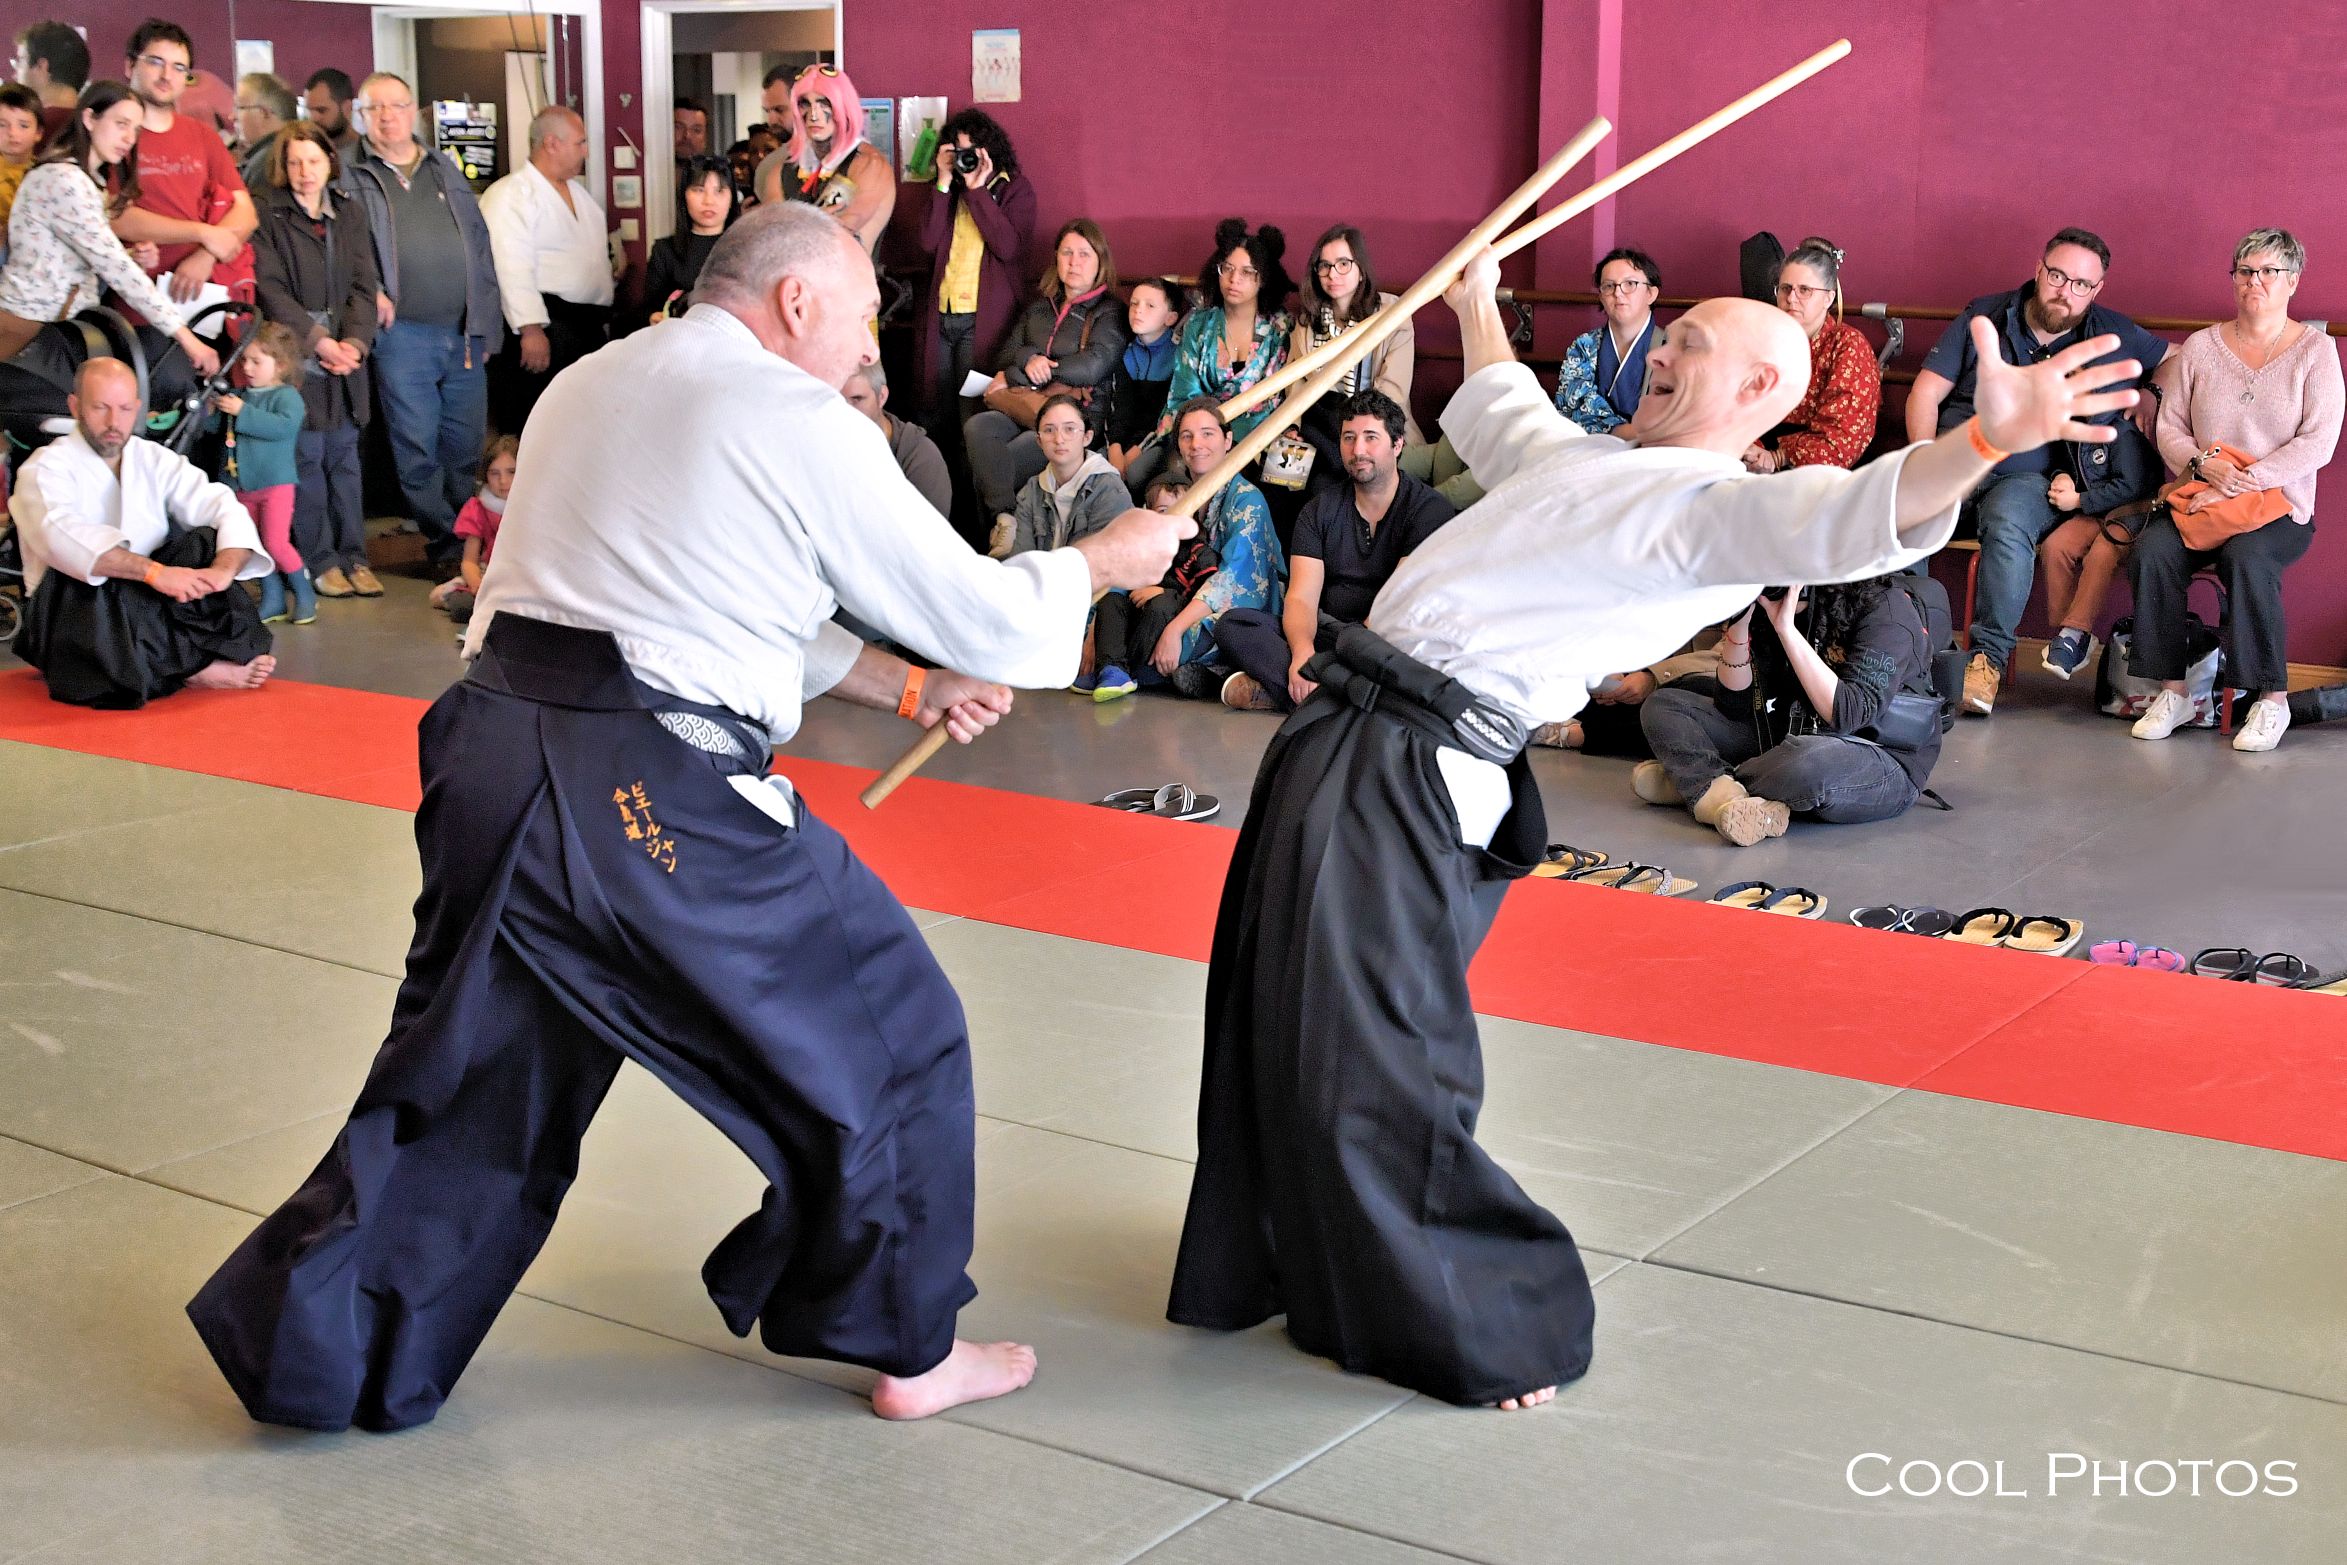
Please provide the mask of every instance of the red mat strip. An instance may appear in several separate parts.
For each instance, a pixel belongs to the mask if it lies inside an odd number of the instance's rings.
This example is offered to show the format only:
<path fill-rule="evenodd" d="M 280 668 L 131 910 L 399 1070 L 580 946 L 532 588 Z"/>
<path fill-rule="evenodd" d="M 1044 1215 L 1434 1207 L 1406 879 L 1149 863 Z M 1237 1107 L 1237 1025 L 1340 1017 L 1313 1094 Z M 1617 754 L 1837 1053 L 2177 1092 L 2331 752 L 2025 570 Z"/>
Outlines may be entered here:
<path fill-rule="evenodd" d="M 2328 998 L 2039 958 L 1537 880 L 1514 890 L 1472 973 L 1478 1007 L 1488 1014 L 1788 1067 L 2347 1161 L 2347 1006 Z M 1204 959 L 1234 834 L 962 784 L 916 780 L 877 813 L 854 801 L 870 771 L 791 757 L 783 765 L 808 800 L 910 904 L 958 916 L 1184 958 Z M 279 680 L 257 693 L 188 692 L 139 713 L 95 713 L 53 704 L 29 672 L 0 676 L 0 737 L 399 809 L 418 803 L 413 733 L 424 702 Z"/>

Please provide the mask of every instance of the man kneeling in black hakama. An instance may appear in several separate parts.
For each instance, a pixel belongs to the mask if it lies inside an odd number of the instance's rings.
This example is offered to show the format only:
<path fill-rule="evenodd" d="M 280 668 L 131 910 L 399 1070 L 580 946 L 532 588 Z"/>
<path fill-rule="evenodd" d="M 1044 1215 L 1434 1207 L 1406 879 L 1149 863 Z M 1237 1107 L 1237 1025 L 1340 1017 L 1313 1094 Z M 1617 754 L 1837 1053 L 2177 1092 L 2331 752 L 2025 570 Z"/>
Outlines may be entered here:
<path fill-rule="evenodd" d="M 1961 499 L 2004 455 L 2057 440 L 2108 441 L 2114 431 L 2080 421 L 2133 404 L 2134 392 L 2096 393 L 2138 373 L 2106 335 L 2021 370 L 2002 363 L 1982 324 L 1979 415 L 1958 429 L 1850 472 L 1819 467 L 1754 478 L 1739 455 L 1794 407 L 1806 389 L 1809 349 L 1791 317 L 1750 300 L 1713 300 L 1688 311 L 1650 349 L 1647 391 L 1623 437 L 1584 435 L 1513 358 L 1494 296 L 1499 271 L 1487 251 L 1447 295 L 1462 324 L 1467 377 L 1445 412 L 1445 431 L 1490 493 L 1422 544 L 1379 594 L 1368 617 L 1305 667 L 1321 688 L 1284 726 L 1264 758 L 1223 895 L 1210 965 L 1196 1172 L 1168 1312 L 1174 1322 L 1233 1331 L 1281 1314 L 1301 1347 L 1440 1399 L 1514 1409 L 1543 1404 L 1590 1365 L 1595 1302 L 1571 1235 L 1474 1141 L 1483 1077 L 1466 973 L 1510 882 L 1539 862 L 1549 833 L 1522 747 L 1534 726 L 1570 719 L 1610 670 L 1644 667 L 1747 608 L 1766 586 L 1848 582 L 1898 569 L 1946 543 Z M 1762 836 L 1785 831 L 1785 808 L 1724 779 L 1696 811 L 1742 811 Z"/>
<path fill-rule="evenodd" d="M 1158 580 L 1190 523 L 1134 512 L 1074 547 L 999 563 L 976 556 L 901 475 L 879 431 L 839 396 L 839 384 L 876 353 L 877 283 L 862 247 L 824 211 L 792 202 L 737 222 L 707 260 L 692 311 L 592 354 L 554 378 L 538 402 L 467 645 L 473 666 L 422 720 L 417 931 L 387 1037 L 344 1130 L 307 1182 L 238 1248 L 188 1308 L 220 1368 L 255 1419 L 314 1428 L 398 1429 L 432 1419 L 552 1227 L 589 1124 L 623 1060 L 634 1059 L 723 1130 L 768 1177 L 766 1198 L 710 1254 L 701 1274 L 726 1323 L 776 1352 L 869 1366 L 876 1412 L 905 1419 L 1018 1389 L 1035 1370 L 1029 1348 L 958 1341 L 955 1316 L 971 1298 L 975 1103 L 959 1000 L 899 902 L 768 765 L 810 696 L 827 692 L 972 738 L 1011 706 L 1005 683 L 1062 687 L 1074 677 L 1092 595 Z M 964 672 L 917 672 L 833 625 L 836 607 Z"/>
<path fill-rule="evenodd" d="M 21 468 L 10 506 L 24 560 L 26 604 L 14 651 L 42 675 L 55 701 L 98 708 L 136 708 L 186 687 L 237 689 L 261 686 L 273 670 L 272 639 L 251 599 L 235 583 L 273 570 L 251 518 L 234 493 L 161 444 L 136 437 L 145 413 L 134 372 L 119 360 L 99 357 L 81 366 L 69 404 L 76 430 L 36 452 Z"/>

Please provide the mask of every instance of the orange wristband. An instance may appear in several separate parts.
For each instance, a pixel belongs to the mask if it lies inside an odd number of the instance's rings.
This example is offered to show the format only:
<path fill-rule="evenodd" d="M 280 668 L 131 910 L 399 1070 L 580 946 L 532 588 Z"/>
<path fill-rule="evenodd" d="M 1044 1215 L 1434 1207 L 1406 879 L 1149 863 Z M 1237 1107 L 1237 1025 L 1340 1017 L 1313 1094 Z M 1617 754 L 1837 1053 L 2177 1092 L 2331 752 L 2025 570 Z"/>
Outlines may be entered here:
<path fill-rule="evenodd" d="M 143 582 L 152 588 L 157 586 L 158 580 L 164 568 L 157 562 L 151 561 L 142 575 Z"/>
<path fill-rule="evenodd" d="M 909 669 L 897 709 L 897 716 L 908 719 L 914 717 L 920 706 L 925 680 L 925 671 L 917 666 Z"/>
<path fill-rule="evenodd" d="M 1983 460 L 1993 465 L 2005 460 L 2010 454 L 1993 446 L 1984 436 L 1978 418 L 1974 417 L 1967 421 L 1966 428 L 1972 448 Z"/>

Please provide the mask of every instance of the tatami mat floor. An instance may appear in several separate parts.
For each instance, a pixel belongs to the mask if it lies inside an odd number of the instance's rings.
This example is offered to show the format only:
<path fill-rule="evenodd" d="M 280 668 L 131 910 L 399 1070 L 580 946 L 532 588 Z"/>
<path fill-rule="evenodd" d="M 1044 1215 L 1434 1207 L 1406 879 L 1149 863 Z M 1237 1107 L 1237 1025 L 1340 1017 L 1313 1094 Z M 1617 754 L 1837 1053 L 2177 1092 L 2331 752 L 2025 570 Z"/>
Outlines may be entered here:
<path fill-rule="evenodd" d="M 201 1278 L 328 1145 L 379 1038 L 406 943 L 416 870 L 406 814 L 134 763 L 0 744 L 0 1288 L 0 1562 L 772 1559 L 1397 1565 L 1409 1561 L 2336 1561 L 2347 1530 L 2347 1164 L 1516 1022 L 1489 1022 L 1486 1143 L 1576 1230 L 1600 1279 L 1597 1366 L 1546 1411 L 1518 1417 L 1443 1408 L 1297 1354 L 1273 1328 L 1222 1339 L 1161 1319 L 1191 1157 L 1202 967 L 1179 958 L 933 914 L 922 918 L 971 1015 L 980 1111 L 976 1332 L 1034 1340 L 1043 1370 L 1030 1391 L 919 1427 L 883 1426 L 854 1400 L 855 1373 L 772 1358 L 726 1334 L 696 1280 L 700 1256 L 758 1198 L 757 1177 L 724 1140 L 631 1066 L 599 1118 L 556 1233 L 438 1423 L 398 1438 L 292 1435 L 247 1423 L 178 1310 Z M 2131 748 L 2116 724 L 2062 714 L 2027 686 L 2022 709 L 1969 729 L 1952 750 L 1960 812 L 1867 832 L 1799 831 L 1782 851 L 1838 900 L 1918 887 L 1951 904 L 2043 895 L 2150 931 L 2347 959 L 2336 833 L 2293 839 L 2337 786 L 2341 742 L 2316 732 L 2246 766 L 2216 745 Z M 1187 775 L 1238 807 L 1264 722 L 1152 700 L 1108 717 L 1048 695 L 952 765 L 964 778 L 1080 798 L 1113 784 Z M 392 598 L 284 638 L 289 674 L 424 696 L 455 672 L 446 628 L 398 581 Z M 1552 813 L 1618 850 L 1687 843 L 1678 821 L 1611 803 L 1586 764 L 1544 759 Z M 823 710 L 810 725 L 810 752 L 871 765 L 902 738 L 895 724 Z M 1863 1487 L 1973 1461 L 2027 1497 L 1861 1495 L 1849 1467 Z M 1708 881 L 1787 870 L 1692 843 L 1669 862 Z M 2018 767 L 2036 801 L 2000 802 L 1972 777 Z M 2237 869 L 2268 844 L 2290 849 L 2288 875 L 2260 884 Z M 2255 1466 L 2257 1495 L 2219 1494 L 2222 1462 Z M 2072 1452 L 2105 1475 L 2052 1479 Z"/>

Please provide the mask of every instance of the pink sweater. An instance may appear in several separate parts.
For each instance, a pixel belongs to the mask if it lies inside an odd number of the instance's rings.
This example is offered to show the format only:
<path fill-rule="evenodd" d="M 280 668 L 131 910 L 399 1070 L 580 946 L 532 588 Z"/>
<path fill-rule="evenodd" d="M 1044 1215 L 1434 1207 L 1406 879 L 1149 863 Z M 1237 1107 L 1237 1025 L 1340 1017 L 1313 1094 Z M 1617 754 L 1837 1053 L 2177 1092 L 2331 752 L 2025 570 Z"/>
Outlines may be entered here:
<path fill-rule="evenodd" d="M 2339 355 L 2322 322 L 2308 322 L 2298 341 L 2261 371 L 2251 372 L 2233 352 L 2220 327 L 2203 328 L 2189 336 L 2166 373 L 2171 379 L 2157 420 L 2157 446 L 2170 471 L 2178 475 L 2201 450 L 2221 441 L 2257 458 L 2247 473 L 2261 488 L 2280 488 L 2297 522 L 2309 522 L 2314 512 L 2317 471 L 2329 462 L 2338 443 L 2347 396 Z"/>

